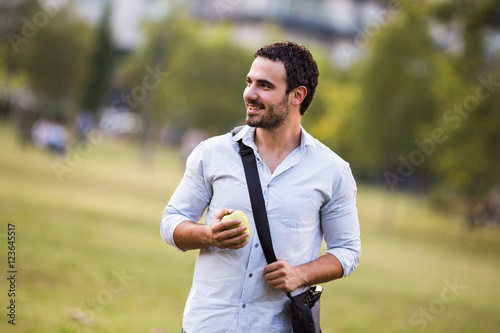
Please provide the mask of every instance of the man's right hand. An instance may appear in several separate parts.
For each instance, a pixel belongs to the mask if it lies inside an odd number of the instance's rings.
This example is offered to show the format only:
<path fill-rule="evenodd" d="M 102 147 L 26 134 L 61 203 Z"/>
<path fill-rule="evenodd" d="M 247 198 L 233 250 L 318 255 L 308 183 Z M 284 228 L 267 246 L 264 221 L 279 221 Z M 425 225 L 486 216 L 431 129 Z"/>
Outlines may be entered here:
<path fill-rule="evenodd" d="M 234 210 L 225 208 L 219 212 L 208 226 L 208 236 L 212 245 L 219 248 L 238 249 L 243 247 L 248 244 L 248 240 L 245 241 L 248 235 L 245 231 L 247 227 L 243 225 L 232 229 L 226 229 L 230 227 L 239 225 L 242 221 L 240 219 L 236 219 L 221 221 L 224 216 L 233 212 Z"/>
<path fill-rule="evenodd" d="M 245 233 L 246 227 L 243 225 L 233 229 L 225 230 L 229 227 L 238 225 L 242 222 L 238 219 L 220 221 L 224 216 L 234 211 L 229 209 L 222 209 L 215 217 L 209 225 L 198 223 L 188 220 L 184 221 L 178 225 L 174 232 L 174 241 L 179 248 L 185 250 L 190 250 L 211 247 L 217 247 L 223 249 L 238 249 L 244 247 L 249 241 L 244 241 L 249 234 Z"/>

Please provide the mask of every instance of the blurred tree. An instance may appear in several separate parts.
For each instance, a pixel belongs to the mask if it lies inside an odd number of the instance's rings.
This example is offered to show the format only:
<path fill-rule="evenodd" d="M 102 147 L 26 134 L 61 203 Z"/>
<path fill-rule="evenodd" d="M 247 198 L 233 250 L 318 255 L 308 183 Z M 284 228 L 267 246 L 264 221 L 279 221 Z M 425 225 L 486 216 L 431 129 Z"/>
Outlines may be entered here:
<path fill-rule="evenodd" d="M 74 112 L 78 98 L 83 77 L 85 73 L 85 63 L 88 55 L 87 48 L 90 29 L 83 23 L 76 21 L 68 9 L 62 7 L 50 20 L 45 26 L 40 28 L 38 34 L 32 38 L 26 46 L 25 51 L 20 52 L 23 63 L 23 68 L 27 74 L 29 86 L 35 91 L 42 115 L 66 118 Z"/>
<path fill-rule="evenodd" d="M 5 51 L 3 55 L 10 70 L 14 71 L 20 63 L 18 55 L 19 53 L 29 41 L 38 31 L 38 27 L 28 18 L 33 18 L 36 13 L 42 13 L 46 15 L 43 11 L 37 0 L 29 0 L 21 2 L 15 2 L 4 0 L 0 2 L 0 45 Z"/>
<path fill-rule="evenodd" d="M 244 80 L 252 58 L 251 54 L 233 45 L 229 40 L 228 30 L 224 26 L 214 27 L 204 27 L 198 26 L 192 34 L 179 41 L 178 47 L 172 55 L 166 70 L 169 74 L 165 84 L 161 86 L 159 104 L 168 120 L 185 129 L 189 127 L 195 127 L 221 133 L 236 124 L 243 123 L 245 118 L 242 95 L 244 87 Z"/>
<path fill-rule="evenodd" d="M 7 34 L 9 45 L 4 52 L 9 72 L 13 75 L 21 75 L 25 77 L 26 88 L 32 90 L 36 98 L 37 111 L 44 116 L 51 117 L 65 118 L 75 109 L 80 91 L 81 79 L 84 73 L 84 63 L 87 57 L 87 45 L 90 31 L 89 27 L 74 18 L 67 7 L 43 7 L 36 1 L 26 1 L 16 12 L 16 17 L 9 26 L 13 29 Z"/>
<path fill-rule="evenodd" d="M 450 59 L 456 66 L 456 70 L 463 75 L 466 81 L 475 80 L 477 76 L 484 71 L 486 56 L 485 52 L 484 35 L 485 30 L 489 28 L 494 28 L 498 30 L 500 26 L 500 0 L 487 0 L 481 1 L 465 0 L 439 2 L 431 7 L 431 16 L 446 24 L 454 22 L 459 22 L 463 29 L 462 37 L 463 45 L 463 51 L 456 57 L 450 57 Z"/>
<path fill-rule="evenodd" d="M 466 199 L 469 212 L 474 211 L 479 202 L 485 202 L 488 191 L 500 187 L 500 133 L 498 127 L 500 123 L 500 69 L 500 55 L 498 51 L 492 54 L 487 54 L 486 31 L 491 30 L 500 33 L 500 1 L 496 0 L 483 1 L 462 0 L 437 4 L 433 11 L 434 16 L 446 24 L 456 20 L 463 25 L 463 52 L 448 56 L 447 70 L 453 80 L 449 80 L 441 85 L 441 91 L 456 91 L 442 99 L 442 111 L 436 125 L 445 129 L 449 138 L 443 143 L 442 152 L 432 160 L 432 171 L 440 181 L 436 190 L 440 198 L 447 198 L 451 190 Z"/>
<path fill-rule="evenodd" d="M 351 157 L 353 164 L 357 165 L 361 179 L 382 180 L 392 188 L 412 184 L 419 184 L 428 177 L 428 165 L 421 160 L 422 156 L 410 155 L 419 148 L 416 142 L 423 128 L 434 120 L 434 116 L 437 111 L 437 103 L 432 90 L 433 81 L 436 75 L 436 70 L 434 64 L 437 51 L 427 31 L 426 20 L 428 10 L 425 5 L 406 2 L 403 11 L 398 15 L 378 34 L 374 36 L 368 59 L 360 77 L 360 96 L 354 129 L 358 139 L 353 141 Z"/>
<path fill-rule="evenodd" d="M 10 3 L 7 7 L 7 19 L 1 23 L 5 23 L 6 34 L 2 34 L 2 38 L 0 55 L 6 68 L 2 82 L 2 88 L 9 92 L 7 97 L 10 116 L 17 126 L 17 133 L 23 146 L 31 141 L 31 128 L 36 119 L 41 116 L 64 122 L 76 110 L 81 88 L 81 79 L 84 73 L 84 64 L 86 60 L 90 28 L 74 17 L 68 5 L 64 5 L 58 2 L 41 2 L 34 0 L 29 0 L 21 2 Z M 4 16 L 5 12 L 1 11 L 0 15 Z"/>
<path fill-rule="evenodd" d="M 359 80 L 356 79 L 356 69 L 350 69 L 348 73 L 344 72 L 332 67 L 331 63 L 317 59 L 316 52 L 314 53 L 320 72 L 319 82 L 311 108 L 304 117 L 303 122 L 304 126 L 310 125 L 306 128 L 314 136 L 346 160 L 351 161 L 353 140 L 358 140 L 357 133 L 353 132 L 354 128 L 353 124 L 356 120 L 354 110 L 356 103 L 359 98 Z M 352 164 L 353 172 L 357 173 L 357 166 Z"/>
<path fill-rule="evenodd" d="M 147 102 L 148 110 L 154 109 L 156 119 L 162 124 L 171 124 L 182 130 L 192 127 L 218 132 L 227 131 L 231 126 L 244 122 L 244 110 L 242 96 L 247 71 L 252 58 L 251 54 L 232 44 L 229 38 L 229 30 L 224 25 L 212 26 L 204 25 L 181 14 L 168 18 L 158 26 L 151 29 L 149 42 L 136 54 L 131 57 L 121 72 L 128 90 L 138 86 L 142 86 L 149 69 L 161 74 L 161 79 L 155 88 L 147 90 L 147 96 L 156 96 L 154 104 Z M 162 60 L 153 55 L 163 48 L 165 55 Z M 141 101 L 136 107 L 144 113 L 144 105 Z M 167 43 L 161 48 L 160 43 Z"/>
<path fill-rule="evenodd" d="M 114 66 L 114 58 L 115 58 L 110 19 L 111 19 L 112 7 L 110 0 L 106 1 L 104 12 L 99 25 L 95 33 L 94 49 L 89 61 L 86 80 L 86 84 L 83 89 L 81 109 L 97 113 L 99 109 L 106 103 L 111 89 Z"/>
<path fill-rule="evenodd" d="M 186 19 L 179 6 L 175 11 L 179 15 L 171 15 L 158 22 L 149 22 L 145 24 L 147 37 L 145 44 L 129 56 L 118 70 L 119 84 L 119 89 L 129 93 L 123 93 L 120 98 L 113 100 L 112 105 L 121 106 L 141 115 L 143 120 L 141 135 L 140 158 L 142 162 L 150 163 L 153 156 L 153 148 L 155 140 L 155 135 L 158 129 L 157 119 L 162 119 L 157 107 L 158 92 L 165 79 L 168 75 L 165 71 L 165 67 L 169 64 L 172 54 L 176 48 L 178 42 L 188 30 L 190 26 L 184 23 Z"/>

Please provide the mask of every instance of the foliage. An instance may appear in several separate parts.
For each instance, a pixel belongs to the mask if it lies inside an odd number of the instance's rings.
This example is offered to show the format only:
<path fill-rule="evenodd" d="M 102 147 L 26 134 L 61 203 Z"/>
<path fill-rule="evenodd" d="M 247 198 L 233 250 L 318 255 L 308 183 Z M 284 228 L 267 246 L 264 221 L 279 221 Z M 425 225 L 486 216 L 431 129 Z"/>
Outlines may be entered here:
<path fill-rule="evenodd" d="M 359 98 L 359 86 L 354 78 L 352 74 L 348 77 L 340 71 L 325 63 L 318 63 L 320 73 L 319 84 L 316 91 L 315 99 L 303 119 L 303 124 L 311 123 L 305 128 L 316 138 L 329 147 L 343 158 L 348 161 L 354 160 L 352 148 L 352 140 L 358 140 L 356 133 L 354 133 L 354 125 L 357 120 L 354 110 L 356 102 Z M 309 117 L 314 116 L 312 120 Z"/>
<path fill-rule="evenodd" d="M 401 0 L 399 9 L 388 14 L 379 30 L 365 31 L 364 58 L 348 70 L 341 70 L 332 66 L 320 44 L 309 43 L 320 67 L 320 81 L 315 98 L 303 121 L 305 128 L 349 162 L 358 180 L 377 182 L 395 188 L 429 189 L 446 197 L 453 193 L 473 203 L 482 199 L 490 189 L 500 186 L 500 139 L 498 133 L 500 98 L 499 55 L 485 37 L 486 33 L 498 31 L 498 11 L 500 0 L 417 1 Z M 125 58 L 117 67 L 118 75 L 113 87 L 124 93 L 111 106 L 124 105 L 143 116 L 144 141 L 151 141 L 156 131 L 166 124 L 182 130 L 195 126 L 216 134 L 243 122 L 244 112 L 242 96 L 245 75 L 251 63 L 253 50 L 244 49 L 234 42 L 233 25 L 220 20 L 216 24 L 198 21 L 182 11 L 172 10 L 163 21 L 146 23 L 146 37 L 143 45 Z M 27 0 L 14 5 L 0 2 L 0 14 L 6 34 L 0 42 L 0 61 L 3 90 L 25 88 L 34 92 L 40 113 L 46 116 L 62 115 L 68 118 L 82 102 L 85 107 L 95 110 L 102 104 L 113 67 L 109 27 L 109 10 L 96 31 L 76 19 L 67 7 L 62 6 L 56 11 L 48 11 L 36 0 Z M 433 39 L 432 26 L 437 23 L 445 27 L 454 27 L 459 35 L 454 52 L 447 52 Z M 284 32 L 268 22 L 263 25 L 268 37 L 277 40 L 287 38 Z M 152 72 L 156 73 L 156 81 L 151 80 Z"/>
<path fill-rule="evenodd" d="M 167 74 L 166 78 L 159 84 L 154 110 L 162 124 L 169 123 L 181 129 L 192 127 L 202 128 L 214 132 L 225 131 L 233 125 L 242 122 L 243 116 L 243 106 L 242 95 L 245 74 L 252 59 L 251 54 L 234 45 L 229 42 L 229 31 L 226 26 L 212 27 L 180 15 L 174 18 L 168 18 L 157 27 L 153 27 L 150 40 L 139 52 L 137 56 L 133 56 L 126 67 L 125 76 L 129 86 L 133 83 L 139 84 L 142 79 L 146 66 L 162 68 Z M 151 61 L 155 46 L 159 43 L 166 43 L 164 60 L 159 63 Z"/>
<path fill-rule="evenodd" d="M 82 109 L 90 110 L 92 112 L 97 113 L 99 108 L 108 102 L 106 98 L 111 90 L 112 80 L 113 74 L 115 53 L 112 38 L 111 21 L 112 6 L 108 0 L 105 7 L 104 13 L 99 26 L 95 32 L 95 37 L 94 48 L 88 67 L 87 80 L 83 90 L 83 99 L 81 103 Z"/>
<path fill-rule="evenodd" d="M 200 36 L 193 36 L 191 40 L 186 39 L 182 46 L 183 53 L 174 54 L 167 70 L 171 75 L 166 83 L 164 93 L 160 95 L 165 97 L 162 104 L 173 121 L 184 126 L 204 127 L 213 131 L 224 131 L 234 124 L 244 121 L 244 110 L 242 96 L 244 84 L 244 78 L 247 72 L 251 56 L 236 47 L 221 42 L 225 37 L 215 32 L 213 40 Z"/>
<path fill-rule="evenodd" d="M 463 51 L 457 55 L 447 57 L 449 79 L 439 87 L 439 91 L 457 92 L 445 99 L 447 105 L 443 107 L 436 125 L 446 129 L 449 136 L 440 149 L 440 152 L 432 162 L 432 170 L 440 180 L 439 187 L 458 192 L 468 199 L 469 210 L 473 210 L 477 203 L 483 201 L 490 190 L 500 186 L 500 175 L 498 171 L 500 163 L 500 138 L 497 124 L 500 124 L 500 115 L 497 111 L 500 106 L 500 77 L 499 54 L 487 55 L 484 33 L 488 29 L 495 29 L 495 19 L 500 5 L 500 1 L 489 1 L 479 2 L 464 0 L 438 5 L 434 11 L 436 17 L 445 23 L 460 19 L 464 26 L 464 40 Z"/>
<path fill-rule="evenodd" d="M 398 157 L 407 155 L 415 149 L 415 139 L 424 126 L 432 121 L 437 109 L 436 99 L 432 90 L 432 83 L 436 76 L 435 59 L 437 52 L 427 32 L 425 11 L 420 12 L 409 8 L 397 17 L 374 39 L 368 60 L 359 79 L 360 93 L 357 109 L 357 121 L 355 130 L 359 138 L 354 147 L 359 157 L 352 162 L 364 165 L 360 176 L 376 179 L 385 171 L 396 172 L 400 163 Z M 428 173 L 424 164 L 413 176 L 422 177 Z"/>
<path fill-rule="evenodd" d="M 443 2 L 435 4 L 403 2 L 401 11 L 391 17 L 386 26 L 373 35 L 367 44 L 366 57 L 346 72 L 331 71 L 321 80 L 319 98 L 324 101 L 325 113 L 312 127 L 312 133 L 350 162 L 358 180 L 374 181 L 396 189 L 406 188 L 430 190 L 443 203 L 459 198 L 473 209 L 477 202 L 483 200 L 490 189 L 500 186 L 500 147 L 499 125 L 500 81 L 499 53 L 486 52 L 485 31 L 497 29 L 494 19 L 500 5 L 499 1 L 479 2 L 464 0 Z M 429 21 L 445 25 L 463 26 L 463 45 L 451 53 L 443 49 L 430 37 Z"/>
<path fill-rule="evenodd" d="M 39 5 L 37 1 L 28 1 L 25 7 L 20 9 L 14 22 L 19 22 L 18 29 L 10 32 L 9 37 L 9 45 L 4 44 L 7 65 L 11 68 L 10 75 L 21 75 L 25 77 L 27 87 L 33 91 L 37 99 L 38 110 L 43 116 L 65 118 L 75 109 L 79 95 L 87 57 L 87 50 L 88 40 L 90 30 L 86 25 L 75 19 L 67 7 L 61 7 L 56 11 L 50 11 Z"/>

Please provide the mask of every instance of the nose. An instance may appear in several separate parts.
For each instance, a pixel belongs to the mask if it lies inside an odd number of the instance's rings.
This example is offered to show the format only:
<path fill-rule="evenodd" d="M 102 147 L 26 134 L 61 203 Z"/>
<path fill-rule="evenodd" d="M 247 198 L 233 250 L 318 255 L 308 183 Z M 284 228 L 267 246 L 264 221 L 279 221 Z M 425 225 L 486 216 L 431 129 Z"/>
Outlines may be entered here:
<path fill-rule="evenodd" d="M 249 101 L 254 101 L 258 100 L 259 97 L 256 90 L 255 85 L 255 84 L 251 83 L 253 84 L 247 85 L 247 86 L 244 90 L 243 94 L 244 100 Z"/>

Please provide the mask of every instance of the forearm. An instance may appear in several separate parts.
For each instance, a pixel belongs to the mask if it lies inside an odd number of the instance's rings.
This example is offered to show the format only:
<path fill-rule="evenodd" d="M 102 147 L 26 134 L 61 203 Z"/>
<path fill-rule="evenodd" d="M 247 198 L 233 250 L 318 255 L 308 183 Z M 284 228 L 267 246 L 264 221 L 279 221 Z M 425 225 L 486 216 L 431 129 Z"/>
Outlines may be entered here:
<path fill-rule="evenodd" d="M 212 246 L 212 245 L 209 233 L 209 227 L 204 224 L 199 224 L 192 221 L 187 220 L 179 224 L 175 230 L 173 235 L 175 244 L 181 249 L 188 250 L 199 249 Z"/>
<path fill-rule="evenodd" d="M 301 284 L 303 286 L 307 286 L 319 284 L 328 282 L 332 280 L 337 279 L 343 276 L 343 269 L 341 264 L 337 258 L 333 254 L 325 253 L 319 257 L 315 260 L 311 262 L 302 265 L 296 266 L 302 279 Z"/>
<path fill-rule="evenodd" d="M 275 289 L 287 292 L 291 292 L 301 286 L 309 286 L 330 281 L 339 278 L 343 276 L 343 269 L 341 264 L 337 258 L 334 255 L 326 253 L 313 261 L 299 266 L 292 266 L 284 260 L 277 258 L 279 260 L 266 266 L 264 270 L 264 274 L 269 284 Z"/>

